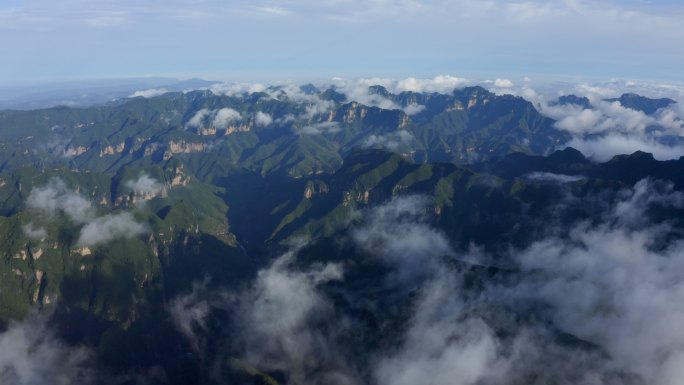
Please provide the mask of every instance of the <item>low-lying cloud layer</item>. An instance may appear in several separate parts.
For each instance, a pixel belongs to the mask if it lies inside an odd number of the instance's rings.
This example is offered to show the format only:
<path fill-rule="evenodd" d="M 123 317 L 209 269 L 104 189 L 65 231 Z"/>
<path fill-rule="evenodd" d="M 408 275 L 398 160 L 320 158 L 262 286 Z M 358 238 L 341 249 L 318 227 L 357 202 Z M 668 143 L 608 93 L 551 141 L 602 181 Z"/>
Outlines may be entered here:
<path fill-rule="evenodd" d="M 186 129 L 191 128 L 203 128 L 210 127 L 224 129 L 241 120 L 242 116 L 239 112 L 231 108 L 226 107 L 217 110 L 201 109 L 194 114 L 186 123 Z"/>
<path fill-rule="evenodd" d="M 566 239 L 554 238 L 539 241 L 517 256 L 528 277 L 520 289 L 553 306 L 553 320 L 560 328 L 582 339 L 596 344 L 606 351 L 616 365 L 626 372 L 638 374 L 649 384 L 670 385 L 680 383 L 684 364 L 684 340 L 678 330 L 684 319 L 684 311 L 678 304 L 684 292 L 684 261 L 681 257 L 684 250 L 684 244 L 681 239 L 670 242 L 664 249 L 655 244 L 669 228 L 668 223 L 648 223 L 647 209 L 654 205 L 670 208 L 684 208 L 684 195 L 665 186 L 657 186 L 648 181 L 641 181 L 630 191 L 625 191 L 623 200 L 616 204 L 601 224 L 593 226 L 583 222 L 573 228 Z"/>
<path fill-rule="evenodd" d="M 37 227 L 31 222 L 22 226 L 22 230 L 25 235 L 31 239 L 40 240 L 46 238 L 48 234 L 46 229 L 43 227 Z"/>
<path fill-rule="evenodd" d="M 299 248 L 293 248 L 261 271 L 248 290 L 223 297 L 225 302 L 208 306 L 235 308 L 237 335 L 246 362 L 263 370 L 283 370 L 292 383 L 339 383 L 412 384 L 419 383 L 472 385 L 514 383 L 579 385 L 639 384 L 678 385 L 684 365 L 684 343 L 678 330 L 684 319 L 684 311 L 677 305 L 684 294 L 684 242 L 662 237 L 673 230 L 669 222 L 652 222 L 650 214 L 652 207 L 684 209 L 684 195 L 665 183 L 643 180 L 633 187 L 617 192 L 617 200 L 603 202 L 594 222 L 579 220 L 567 228 L 560 226 L 522 249 L 511 248 L 508 255 L 516 269 L 499 270 L 484 263 L 492 259 L 478 251 L 466 253 L 454 251 L 447 236 L 429 225 L 431 200 L 416 195 L 398 198 L 361 214 L 364 223 L 353 230 L 348 241 L 375 261 L 389 267 L 391 273 L 377 275 L 365 290 L 391 290 L 377 297 L 354 297 L 353 291 L 340 290 L 357 267 L 351 261 L 305 264 L 298 263 Z M 367 329 L 357 312 L 344 313 L 332 294 L 348 296 L 355 306 L 383 313 L 378 303 L 402 309 L 403 328 Z M 193 336 L 191 325 L 201 325 L 211 312 L 197 295 L 191 303 L 203 305 L 179 318 L 179 328 Z M 352 355 L 342 336 L 361 335 L 362 357 Z M 368 343 L 378 333 L 394 342 L 376 346 Z M 566 182 L 555 175 L 540 177 L 555 182 Z"/>
<path fill-rule="evenodd" d="M 299 271 L 292 267 L 296 253 L 296 249 L 282 255 L 269 267 L 260 272 L 252 288 L 240 296 L 238 312 L 238 325 L 244 332 L 241 337 L 245 347 L 245 360 L 267 370 L 281 370 L 290 374 L 293 383 L 328 383 L 351 384 L 356 382 L 351 377 L 345 361 L 334 342 L 334 337 L 343 325 L 336 322 L 337 317 L 332 306 L 317 289 L 319 285 L 343 279 L 342 266 L 335 264 L 322 264 L 306 271 Z M 316 325 L 327 325 L 331 326 L 320 328 Z"/>
<path fill-rule="evenodd" d="M 683 294 L 684 260 L 680 259 L 684 246 L 681 240 L 671 242 L 663 249 L 654 244 L 668 228 L 668 223 L 649 223 L 647 211 L 654 206 L 684 208 L 684 195 L 673 191 L 671 186 L 644 180 L 620 194 L 621 198 L 604 213 L 602 222 L 595 225 L 583 222 L 573 225 L 568 237 L 560 235 L 537 241 L 526 249 L 512 252 L 511 256 L 522 268 L 517 284 L 500 286 L 493 280 L 485 291 L 470 297 L 457 274 L 449 274 L 445 265 L 433 270 L 432 278 L 425 281 L 406 334 L 399 350 L 381 354 L 382 358 L 375 369 L 375 377 L 379 384 L 409 384 L 429 380 L 435 384 L 509 383 L 525 373 L 538 372 L 539 378 L 562 384 L 602 384 L 623 383 L 631 375 L 636 375 L 647 383 L 662 385 L 677 384 L 681 378 L 684 353 L 677 328 L 684 320 L 684 312 L 676 305 Z M 551 321 L 556 327 L 596 346 L 609 355 L 607 360 L 591 349 L 563 345 L 542 326 L 534 323 L 507 326 L 506 315 L 496 310 L 498 306 L 528 306 L 536 302 L 547 304 Z M 438 245 L 434 254 L 458 255 L 449 249 L 444 237 L 428 229 L 423 229 L 408 238 L 405 231 L 387 237 L 395 240 L 419 238 L 427 244 Z M 415 206 L 408 213 L 426 207 L 419 201 L 396 200 L 381 209 L 396 213 L 408 204 Z M 406 248 L 396 243 L 377 242 L 378 252 L 396 256 L 405 255 Z M 395 220 L 382 222 L 388 234 L 410 225 Z M 413 248 L 408 254 L 413 258 L 431 255 Z M 501 338 L 502 330 L 515 335 Z M 424 260 L 420 260 L 421 268 L 431 265 Z M 425 225 L 414 224 L 416 230 Z"/>
<path fill-rule="evenodd" d="M 76 244 L 80 246 L 93 246 L 103 244 L 119 238 L 130 238 L 141 234 L 147 231 L 147 227 L 137 221 L 131 213 L 126 212 L 105 214 L 100 217 L 90 201 L 76 191 L 69 189 L 61 179 L 53 179 L 46 186 L 32 188 L 26 203 L 28 208 L 44 212 L 50 216 L 63 215 L 76 225 L 82 225 Z M 131 183 L 130 188 L 147 190 L 156 187 L 156 181 L 143 174 L 139 179 Z M 43 229 L 35 229 L 31 223 L 24 226 L 24 232 L 31 237 L 48 233 Z"/>
<path fill-rule="evenodd" d="M 569 175 L 559 174 L 544 172 L 535 172 L 527 175 L 526 176 L 527 179 L 535 181 L 554 183 L 569 183 L 574 182 L 585 179 L 585 177 L 577 175 Z"/>
<path fill-rule="evenodd" d="M 47 328 L 45 320 L 34 317 L 28 319 L 21 323 L 12 323 L 6 331 L 0 334 L 0 383 L 11 385 L 40 385 L 44 384 L 67 385 L 76 383 L 89 384 L 93 380 L 91 371 L 86 368 L 85 364 L 92 354 L 86 349 L 69 347 L 58 340 Z"/>
<path fill-rule="evenodd" d="M 550 103 L 559 95 L 537 93 L 526 85 L 520 88 L 507 91 L 529 98 L 539 107 L 542 113 L 557 120 L 555 126 L 572 134 L 574 139 L 564 145 L 573 147 L 599 161 L 606 161 L 615 155 L 635 152 L 639 150 L 653 153 L 657 160 L 677 159 L 684 154 L 684 145 L 681 140 L 684 135 L 684 91 L 682 87 L 630 82 L 615 82 L 607 84 L 577 84 L 556 92 L 586 97 L 591 104 L 590 108 L 573 104 L 559 105 Z M 650 115 L 622 105 L 617 101 L 604 100 L 618 97 L 624 93 L 634 93 L 653 98 L 670 98 L 676 102 Z"/>
<path fill-rule="evenodd" d="M 161 183 L 146 173 L 142 173 L 137 180 L 130 180 L 125 183 L 125 185 L 133 190 L 137 194 L 157 194 L 162 190 L 163 186 Z"/>
<path fill-rule="evenodd" d="M 93 220 L 88 223 L 80 230 L 80 234 L 76 244 L 80 246 L 94 246 L 107 243 L 118 238 L 131 238 L 146 232 L 147 226 L 137 222 L 131 213 L 125 212 L 124 213 L 108 214 Z"/>
<path fill-rule="evenodd" d="M 453 254 L 448 240 L 439 232 L 432 229 L 425 221 L 427 217 L 428 202 L 425 197 L 417 196 L 395 198 L 389 203 L 378 207 L 366 214 L 367 223 L 353 232 L 352 237 L 355 243 L 362 249 L 382 259 L 397 269 L 397 279 L 404 284 L 418 281 L 433 272 L 439 257 Z"/>
<path fill-rule="evenodd" d="M 342 130 L 337 122 L 323 122 L 315 124 L 303 126 L 303 127 L 295 129 L 295 133 L 302 135 L 310 135 L 333 134 L 338 132 Z"/>
<path fill-rule="evenodd" d="M 255 116 L 254 119 L 256 125 L 260 127 L 264 127 L 269 125 L 273 123 L 273 119 L 271 115 L 267 113 L 261 112 L 263 111 L 258 111 Z"/>
<path fill-rule="evenodd" d="M 391 151 L 396 151 L 406 147 L 412 143 L 415 139 L 413 135 L 409 131 L 401 130 L 393 133 L 382 135 L 377 135 L 373 134 L 369 135 L 363 143 L 364 147 L 378 147 L 387 149 Z"/>
<path fill-rule="evenodd" d="M 90 202 L 81 195 L 70 189 L 66 185 L 61 179 L 52 179 L 46 186 L 33 188 L 28 196 L 26 204 L 28 208 L 44 211 L 48 214 L 53 216 L 59 213 L 63 213 L 72 221 L 78 224 L 86 223 L 94 218 L 96 214 Z"/>
<path fill-rule="evenodd" d="M 149 98 L 159 96 L 169 92 L 167 89 L 163 88 L 157 88 L 155 89 L 139 90 L 130 95 L 130 97 L 140 97 Z"/>
<path fill-rule="evenodd" d="M 659 160 L 672 159 L 684 155 L 684 89 L 676 86 L 630 82 L 615 82 L 604 84 L 536 83 L 527 77 L 519 81 L 502 78 L 491 80 L 478 80 L 442 75 L 429 79 L 408 78 L 402 79 L 380 78 L 362 78 L 356 79 L 334 78 L 329 82 L 323 82 L 317 85 L 319 90 L 333 89 L 345 97 L 345 102 L 356 102 L 369 106 L 395 110 L 403 110 L 409 117 L 425 112 L 426 106 L 415 103 L 401 105 L 386 95 L 378 86 L 395 95 L 402 92 L 435 93 L 448 94 L 459 88 L 468 86 L 481 85 L 498 94 L 514 94 L 529 100 L 545 115 L 557 120 L 555 127 L 574 136 L 569 142 L 559 144 L 559 148 L 571 145 L 597 161 L 605 161 L 618 154 L 631 153 L 638 150 L 650 152 Z M 261 84 L 219 84 L 210 89 L 215 93 L 236 96 L 252 92 L 262 92 L 270 98 L 287 98 L 305 105 L 306 113 L 299 117 L 306 122 L 298 132 L 312 134 L 323 133 L 309 121 L 329 112 L 334 106 L 333 101 L 321 99 L 317 93 L 308 93 L 294 83 L 277 83 L 271 87 Z M 605 99 L 618 97 L 623 93 L 638 93 L 652 98 L 669 97 L 677 102 L 650 115 Z M 562 105 L 553 103 L 559 95 L 574 94 L 588 99 L 592 105 L 588 107 L 570 104 Z M 201 122 L 214 115 L 215 111 L 201 110 L 188 122 L 189 126 L 200 126 Z M 258 127 L 281 121 L 270 119 L 258 111 L 253 119 Z"/>
<path fill-rule="evenodd" d="M 615 155 L 633 152 L 639 150 L 653 153 L 656 158 L 661 160 L 676 158 L 684 154 L 684 148 L 682 144 L 669 145 L 662 140 L 671 137 L 684 137 L 684 122 L 679 116 L 675 108 L 666 108 L 651 116 L 639 111 L 624 107 L 618 102 L 608 102 L 600 100 L 593 103 L 591 109 L 583 109 L 577 106 L 560 106 L 548 107 L 543 111 L 558 119 L 556 127 L 572 133 L 575 137 L 568 145 L 572 146 L 600 161 L 604 161 Z"/>

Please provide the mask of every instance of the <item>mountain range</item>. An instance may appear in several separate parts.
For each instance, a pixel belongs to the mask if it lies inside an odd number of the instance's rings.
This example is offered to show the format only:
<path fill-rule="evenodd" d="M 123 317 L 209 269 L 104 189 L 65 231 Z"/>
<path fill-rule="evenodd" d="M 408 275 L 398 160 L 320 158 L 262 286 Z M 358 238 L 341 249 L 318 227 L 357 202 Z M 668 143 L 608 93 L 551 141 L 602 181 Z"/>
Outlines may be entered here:
<path fill-rule="evenodd" d="M 57 372 L 72 382 L 203 384 L 234 383 L 386 383 L 402 368 L 389 365 L 431 337 L 411 334 L 423 320 L 419 313 L 439 291 L 432 284 L 458 289 L 438 298 L 447 310 L 459 295 L 459 316 L 470 328 L 491 330 L 512 362 L 520 329 L 529 331 L 549 348 L 506 383 L 568 383 L 582 376 L 566 367 L 547 373 L 544 355 L 596 357 L 581 370 L 598 371 L 599 362 L 610 362 L 610 350 L 599 340 L 558 323 L 541 301 L 508 297 L 492 302 L 489 293 L 536 279 L 538 271 L 511 257 L 511 250 L 530 250 L 543 238 L 572 243 L 575 228 L 596 229 L 605 223 L 643 230 L 638 218 L 619 216 L 624 205 L 641 205 L 641 219 L 662 225 L 649 242 L 650 250 L 667 250 L 683 236 L 684 158 L 662 161 L 640 151 L 599 162 L 566 145 L 573 137 L 528 101 L 518 96 L 497 95 L 481 87 L 467 87 L 448 93 L 390 92 L 380 85 L 368 88 L 364 103 L 348 98 L 341 90 L 274 85 L 262 92 L 236 93 L 203 90 L 126 98 L 96 106 L 0 111 L 0 277 L 0 323 L 6 334 L 16 330 L 18 321 L 37 318 L 46 323 L 61 350 L 85 349 L 85 359 L 49 360 L 36 382 L 26 382 L 17 366 L 0 366 L 0 377 L 5 383 L 36 384 Z M 608 101 L 650 116 L 676 102 L 626 94 Z M 617 364 L 599 369 L 603 383 L 641 384 L 648 380 Z M 567 94 L 554 103 L 591 108 L 590 99 Z M 416 341 L 421 342 L 406 353 L 400 348 Z M 455 331 L 444 340 L 466 338 Z M 487 377 L 477 384 L 503 383 Z M 479 327 L 469 324 L 476 313 Z"/>

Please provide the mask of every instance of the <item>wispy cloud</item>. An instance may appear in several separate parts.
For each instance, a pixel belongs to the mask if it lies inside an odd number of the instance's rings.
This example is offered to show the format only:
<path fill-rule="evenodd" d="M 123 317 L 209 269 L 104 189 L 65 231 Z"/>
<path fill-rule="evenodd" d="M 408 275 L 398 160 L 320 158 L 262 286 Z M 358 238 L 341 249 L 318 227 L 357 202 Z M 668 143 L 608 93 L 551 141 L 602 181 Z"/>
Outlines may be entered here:
<path fill-rule="evenodd" d="M 405 149 L 410 149 L 409 145 L 415 142 L 414 136 L 408 131 L 404 130 L 401 130 L 396 132 L 383 135 L 378 135 L 372 134 L 367 136 L 363 143 L 364 147 L 374 147 L 383 148 L 394 151 Z"/>
<path fill-rule="evenodd" d="M 684 197 L 670 187 L 641 180 L 607 214 L 606 221 L 595 226 L 588 223 L 581 223 L 572 229 L 567 240 L 555 238 L 538 241 L 518 256 L 524 269 L 532 275 L 520 288 L 553 306 L 553 321 L 563 329 L 604 349 L 623 370 L 641 375 L 649 384 L 668 385 L 678 382 L 684 356 L 680 335 L 674 326 L 684 319 L 684 314 L 677 306 L 671 306 L 683 292 L 682 279 L 684 267 L 679 256 L 684 248 L 682 241 L 674 241 L 664 249 L 654 248 L 654 243 L 670 225 L 648 221 L 648 209 L 654 205 L 681 209 Z"/>
<path fill-rule="evenodd" d="M 84 348 L 73 348 L 58 340 L 47 326 L 47 320 L 36 316 L 32 316 L 21 323 L 11 323 L 6 331 L 0 334 L 0 379 L 4 384 L 28 385 L 52 383 L 58 385 L 64 385 L 78 382 L 83 383 L 88 383 L 93 380 L 93 374 L 86 365 L 87 360 L 91 358 L 92 353 Z"/>
<path fill-rule="evenodd" d="M 631 380 L 658 385 L 677 384 L 684 355 L 678 329 L 684 316 L 675 304 L 682 293 L 682 241 L 676 239 L 664 248 L 653 244 L 674 228 L 650 215 L 651 208 L 684 210 L 684 195 L 666 183 L 644 180 L 627 189 L 584 199 L 597 209 L 594 220 L 554 225 L 550 232 L 519 248 L 510 247 L 503 257 L 510 259 L 510 268 L 500 269 L 484 264 L 497 259 L 478 251 L 454 251 L 447 235 L 429 225 L 432 202 L 428 197 L 404 196 L 360 213 L 349 238 L 338 243 L 360 254 L 345 257 L 344 262 L 312 262 L 310 257 L 326 259 L 330 256 L 303 254 L 302 242 L 262 269 L 248 287 L 228 295 L 214 296 L 215 304 L 195 288 L 189 295 L 180 297 L 173 313 L 179 328 L 194 337 L 211 316 L 211 308 L 233 309 L 235 336 L 231 340 L 246 362 L 262 370 L 283 371 L 293 383 L 340 383 L 413 384 L 428 381 L 437 385 L 508 384 L 536 379 L 537 383 L 612 385 Z M 363 269 L 366 265 L 385 265 L 389 272 L 373 267 L 373 279 L 367 279 Z M 393 313 L 397 324 L 382 316 Z"/>
<path fill-rule="evenodd" d="M 156 88 L 158 89 L 153 89 L 141 90 L 137 91 L 130 95 L 130 97 L 142 97 L 149 98 L 162 95 L 170 91 L 164 88 Z"/>
<path fill-rule="evenodd" d="M 112 11 L 110 12 L 103 12 L 89 17 L 85 19 L 85 23 L 90 26 L 98 28 L 107 28 L 120 26 L 125 24 L 129 21 L 129 17 L 127 13 L 121 12 Z"/>
<path fill-rule="evenodd" d="M 261 112 L 263 111 L 258 111 L 254 117 L 255 123 L 257 126 L 264 127 L 269 125 L 273 123 L 273 119 L 271 115 L 267 113 Z"/>
<path fill-rule="evenodd" d="M 263 13 L 271 15 L 282 16 L 289 15 L 291 12 L 286 9 L 281 7 L 271 6 L 259 6 L 254 8 L 256 9 L 256 10 Z"/>
<path fill-rule="evenodd" d="M 147 227 L 143 224 L 136 221 L 133 215 L 127 212 L 113 213 L 98 216 L 97 210 L 93 207 L 90 201 L 74 190 L 69 188 L 61 179 L 53 179 L 46 186 L 32 188 L 26 203 L 28 208 L 44 212 L 51 216 L 63 215 L 77 225 L 82 225 L 76 244 L 82 246 L 93 246 L 103 244 L 119 238 L 130 238 L 141 234 L 147 231 Z M 142 184 L 138 183 L 133 187 L 150 187 L 148 181 L 143 180 Z M 32 230 L 33 234 L 39 230 Z"/>
<path fill-rule="evenodd" d="M 613 80 L 601 82 L 563 82 L 546 84 L 542 83 L 527 83 L 504 89 L 491 88 L 497 93 L 508 93 L 524 97 L 532 102 L 541 113 L 556 120 L 555 127 L 568 132 L 574 137 L 568 143 L 562 143 L 560 147 L 571 146 L 598 161 L 605 161 L 616 155 L 630 153 L 639 150 L 653 153 L 658 160 L 677 159 L 684 154 L 684 146 L 678 138 L 684 137 L 684 89 L 681 85 L 625 80 Z M 618 102 L 609 102 L 604 99 L 616 98 L 625 93 L 635 93 L 651 98 L 671 98 L 676 102 L 649 115 L 643 112 L 623 106 Z M 585 97 L 592 103 L 589 108 L 577 105 L 556 105 L 552 103 L 561 95 L 569 94 Z"/>
<path fill-rule="evenodd" d="M 338 132 L 342 129 L 337 122 L 323 122 L 312 125 L 306 125 L 302 127 L 295 128 L 294 132 L 300 135 L 310 135 L 333 134 Z"/>
<path fill-rule="evenodd" d="M 157 194 L 161 192 L 164 186 L 157 180 L 153 178 L 148 174 L 143 172 L 137 179 L 133 180 L 129 180 L 125 182 L 125 186 L 130 188 L 137 194 L 143 195 L 152 194 Z"/>
<path fill-rule="evenodd" d="M 211 110 L 204 108 L 197 111 L 186 123 L 186 129 L 193 128 L 213 127 L 215 128 L 224 129 L 228 127 L 232 124 L 241 120 L 242 118 L 242 114 L 236 110 L 228 107 L 215 110 Z"/>
<path fill-rule="evenodd" d="M 93 219 L 96 214 L 90 202 L 77 192 L 68 188 L 64 182 L 60 179 L 52 179 L 46 186 L 34 188 L 31 190 L 26 203 L 29 208 L 44 211 L 51 215 L 55 215 L 59 213 L 63 213 L 72 221 L 79 224 L 85 223 Z"/>

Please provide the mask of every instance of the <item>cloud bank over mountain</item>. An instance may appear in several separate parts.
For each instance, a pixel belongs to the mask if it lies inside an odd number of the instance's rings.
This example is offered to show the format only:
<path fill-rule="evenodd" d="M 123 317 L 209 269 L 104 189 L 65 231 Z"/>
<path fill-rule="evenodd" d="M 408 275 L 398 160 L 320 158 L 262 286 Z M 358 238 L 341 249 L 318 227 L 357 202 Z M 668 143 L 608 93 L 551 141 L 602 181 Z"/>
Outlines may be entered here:
<path fill-rule="evenodd" d="M 45 213 L 54 220 L 58 220 L 56 216 L 63 215 L 76 225 L 82 226 L 76 244 L 78 246 L 93 246 L 103 244 L 119 238 L 131 238 L 147 232 L 147 228 L 144 224 L 137 222 L 134 216 L 129 212 L 111 213 L 99 216 L 97 210 L 84 196 L 71 189 L 60 179 L 53 179 L 45 186 L 33 188 L 28 196 L 26 204 L 28 208 L 40 211 Z M 134 189 L 143 189 L 147 191 L 152 188 L 157 188 L 158 182 L 143 175 L 129 186 Z M 44 229 L 35 229 L 31 226 L 24 229 L 29 236 L 34 236 L 46 234 Z"/>
<path fill-rule="evenodd" d="M 64 385 L 76 383 L 90 383 L 94 380 L 93 371 L 87 367 L 86 363 L 93 353 L 84 348 L 76 348 L 70 347 L 59 340 L 49 328 L 44 318 L 35 316 L 21 323 L 12 323 L 7 330 L 0 334 L 0 379 L 4 384 L 24 385 L 47 384 Z"/>
<path fill-rule="evenodd" d="M 218 309 L 234 309 L 240 342 L 232 341 L 246 360 L 265 370 L 285 370 L 296 383 L 340 383 L 411 384 L 429 379 L 434 384 L 504 384 L 514 382 L 573 384 L 677 384 L 683 351 L 677 329 L 684 316 L 675 304 L 682 293 L 682 241 L 663 242 L 667 233 L 676 230 L 667 222 L 653 221 L 652 210 L 684 208 L 684 195 L 663 182 L 643 180 L 613 197 L 595 196 L 591 205 L 600 208 L 598 223 L 580 219 L 568 225 L 556 224 L 524 248 L 507 248 L 508 267 L 499 267 L 491 263 L 501 258 L 476 249 L 463 253 L 452 246 L 449 237 L 429 224 L 430 199 L 423 196 L 403 196 L 358 214 L 363 219 L 346 241 L 377 265 L 387 268 L 368 289 L 386 294 L 382 296 L 349 298 L 357 307 L 380 313 L 398 311 L 405 323 L 394 331 L 389 323 L 382 326 L 390 339 L 355 357 L 347 339 L 354 335 L 371 336 L 377 329 L 369 330 L 360 314 L 341 307 L 337 289 L 360 274 L 357 260 L 310 264 L 303 260 L 307 243 L 299 244 L 262 269 L 247 291 L 211 295 L 193 290 L 187 302 L 202 311 L 172 311 L 182 330 L 187 329 L 187 315 L 200 313 L 200 325 Z M 572 203 L 572 192 L 566 200 L 557 202 L 559 208 Z M 208 338 L 200 332 L 191 332 L 193 340 Z"/>
<path fill-rule="evenodd" d="M 337 78 L 315 85 L 319 90 L 332 89 L 344 96 L 344 101 L 390 110 L 403 110 L 410 118 L 427 110 L 425 106 L 413 102 L 402 105 L 391 97 L 405 92 L 450 94 L 455 90 L 470 86 L 482 85 L 498 95 L 512 94 L 529 100 L 544 115 L 554 119 L 556 128 L 567 132 L 572 136 L 571 140 L 559 144 L 559 148 L 571 146 L 598 161 L 605 161 L 616 155 L 635 152 L 639 150 L 653 153 L 657 160 L 676 159 L 684 153 L 684 87 L 673 85 L 619 81 L 604 83 L 533 82 L 530 78 L 515 82 L 508 79 L 480 80 L 441 75 L 433 78 L 422 79 L 416 78 L 395 79 L 389 78 L 369 78 L 351 79 Z M 307 104 L 308 118 L 329 112 L 333 106 L 330 101 L 321 99 L 319 95 L 305 93 L 293 83 L 285 82 L 269 86 L 262 84 L 220 84 L 211 88 L 213 92 L 235 96 L 257 92 L 265 92 L 272 98 L 277 98 L 280 93 Z M 638 93 L 653 98 L 669 98 L 675 102 L 654 111 L 641 111 L 629 105 L 622 105 L 617 98 L 624 94 Z M 580 98 L 586 98 L 588 105 L 564 104 L 557 103 L 558 96 L 574 95 Z M 388 148 L 396 149 L 409 137 L 400 133 Z M 381 144 L 389 140 L 382 140 L 376 135 L 372 135 L 366 142 Z M 316 133 L 322 131 L 312 126 L 299 131 L 307 133 Z"/>
<path fill-rule="evenodd" d="M 63 325 L 81 317 L 103 327 L 78 341 L 93 348 L 94 361 L 129 344 L 151 361 L 145 370 L 164 365 L 164 373 L 174 375 L 178 365 L 200 382 L 219 383 L 243 377 L 294 383 L 385 384 L 422 382 L 469 385 L 519 383 L 669 385 L 677 382 L 683 355 L 677 329 L 683 318 L 675 304 L 682 294 L 681 223 L 684 201 L 678 162 L 659 162 L 644 154 L 625 154 L 624 150 L 654 150 L 657 158 L 679 158 L 682 144 L 681 89 L 647 84 L 556 84 L 544 89 L 531 80 L 495 78 L 482 82 L 439 75 L 429 79 L 334 79 L 316 84 L 219 84 L 206 89 L 124 100 L 107 107 L 9 112 L 2 116 L 17 149 L 7 153 L 1 193 L 21 211 L 6 210 L 5 224 L 15 227 L 8 249 L 7 286 L 21 294 L 28 308 L 58 304 L 53 318 Z M 72 334 L 54 334 L 59 357 L 70 357 Z M 9 357 L 5 367 L 33 367 L 36 355 L 29 353 Z M 26 159 L 40 171 L 54 173 L 54 178 L 24 170 Z M 27 136 L 24 121 L 46 120 Z M 43 143 L 63 138 L 58 152 Z M 592 159 L 572 150 L 552 152 L 574 144 Z M 17 325 L 7 324 L 3 336 L 11 337 Z M 103 109 L 107 119 L 91 118 Z M 161 344 L 148 353 L 143 347 Z"/>

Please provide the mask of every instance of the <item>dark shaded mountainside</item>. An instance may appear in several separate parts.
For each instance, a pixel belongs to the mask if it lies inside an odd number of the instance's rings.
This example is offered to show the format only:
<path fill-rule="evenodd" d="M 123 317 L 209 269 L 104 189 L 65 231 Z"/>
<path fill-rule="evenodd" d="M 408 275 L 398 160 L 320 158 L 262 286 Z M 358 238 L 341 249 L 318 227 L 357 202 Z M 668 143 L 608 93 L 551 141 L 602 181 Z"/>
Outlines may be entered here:
<path fill-rule="evenodd" d="M 667 98 L 662 98 L 654 99 L 631 93 L 626 93 L 617 98 L 613 98 L 603 99 L 603 101 L 612 103 L 617 102 L 623 107 L 642 112 L 648 115 L 656 113 L 659 109 L 664 108 L 676 103 L 674 100 Z M 586 97 L 581 97 L 571 94 L 569 95 L 560 96 L 556 101 L 552 102 L 552 105 L 575 105 L 587 109 L 592 107 L 591 101 Z"/>
<path fill-rule="evenodd" d="M 399 106 L 395 111 L 348 102 L 333 90 L 302 89 L 301 101 L 283 93 L 218 96 L 208 92 L 172 93 L 149 99 L 137 98 L 102 107 L 0 112 L 0 236 L 3 257 L 0 269 L 0 318 L 7 329 L 12 321 L 44 313 L 60 339 L 73 346 L 84 346 L 95 352 L 85 365 L 107 374 L 91 380 L 95 383 L 135 383 L 137 377 L 153 373 L 158 383 L 187 384 L 250 383 L 297 383 L 293 373 L 261 367 L 246 355 L 238 337 L 239 308 L 221 307 L 205 322 L 188 328 L 202 331 L 191 341 L 169 311 L 181 296 L 198 290 L 239 293 L 263 276 L 263 270 L 291 244 L 306 239 L 293 264 L 303 268 L 329 263 L 345 263 L 345 279 L 321 285 L 337 313 L 353 318 L 355 327 L 335 337 L 358 374 L 367 384 L 371 375 L 364 366 L 373 356 L 372 346 L 395 346 L 415 297 L 412 287 L 384 287 L 379 283 L 394 274 L 393 267 L 372 257 L 372 252 L 349 241 L 369 221 L 368 212 L 400 197 L 420 196 L 425 203 L 420 214 L 428 225 L 445 234 L 458 252 L 477 247 L 494 257 L 486 267 L 447 257 L 447 266 L 465 275 L 468 289 L 475 292 L 489 281 L 513 279 L 518 267 L 505 254 L 512 247 L 525 247 L 553 228 L 565 228 L 582 221 L 596 221 L 638 181 L 653 178 L 662 191 L 684 191 L 684 159 L 661 162 L 642 152 L 616 157 L 605 163 L 594 163 L 572 148 L 552 151 L 568 138 L 521 97 L 497 96 L 475 86 L 448 95 L 407 93 L 392 95 L 379 86 L 371 90 Z M 652 206 L 647 215 L 673 225 L 662 241 L 681 237 L 684 226 L 682 210 Z M 596 348 L 556 330 L 554 338 L 589 351 Z M 512 310 L 524 322 L 546 322 Z M 410 116 L 401 109 L 413 105 L 424 107 Z M 507 330 L 492 316 L 493 327 Z M 398 132 L 411 133 L 406 142 Z M 314 365 L 309 372 L 324 370 Z"/>
<path fill-rule="evenodd" d="M 563 150 L 558 151 L 546 157 L 515 153 L 489 162 L 472 165 L 470 169 L 508 179 L 520 177 L 534 173 L 545 173 L 580 176 L 590 178 L 619 180 L 628 184 L 633 184 L 644 178 L 651 178 L 672 181 L 678 190 L 684 188 L 684 176 L 680 172 L 682 168 L 682 157 L 678 160 L 658 161 L 649 153 L 638 151 L 629 155 L 619 155 L 604 163 L 596 163 L 591 161 L 575 149 L 569 147 Z"/>
<path fill-rule="evenodd" d="M 134 215 L 149 228 L 149 232 L 130 239 L 88 247 L 76 244 L 78 228 L 61 214 L 47 223 L 45 237 L 33 240 L 20 230 L 28 223 L 46 223 L 32 209 L 23 209 L 22 199 L 33 186 L 40 186 L 57 176 L 95 201 L 110 200 L 114 203 L 98 210 L 119 212 L 136 194 L 119 188 L 122 176 L 106 177 L 55 169 L 48 175 L 21 170 L 3 177 L 3 210 L 7 216 L 2 218 L 4 259 L 0 309 L 5 318 L 22 318 L 35 306 L 48 313 L 66 341 L 97 347 L 98 359 L 108 370 L 128 372 L 133 368 L 162 367 L 170 383 L 204 382 L 202 363 L 184 353 L 192 350 L 164 310 L 175 296 L 192 289 L 193 283 L 208 280 L 210 287 L 239 288 L 254 278 L 256 273 L 280 248 L 277 242 L 304 235 L 318 239 L 300 253 L 303 265 L 342 260 L 350 263 L 350 295 L 363 296 L 374 289 L 372 282 L 388 268 L 369 262 L 366 252 L 337 242 L 363 222 L 356 213 L 398 197 L 419 194 L 428 197 L 428 218 L 431 225 L 442 230 L 463 251 L 475 244 L 496 255 L 512 245 L 524 247 L 550 227 L 549 217 L 561 225 L 594 218 L 603 208 L 585 205 L 583 197 L 603 196 L 605 205 L 618 198 L 621 190 L 644 178 L 668 179 L 680 192 L 684 187 L 684 160 L 661 162 L 644 153 L 621 156 L 601 165 L 590 162 L 575 150 L 569 149 L 544 157 L 516 154 L 471 168 L 445 163 L 414 164 L 399 155 L 378 150 L 352 151 L 337 172 L 302 178 L 261 174 L 250 171 L 237 171 L 215 179 L 213 187 L 188 176 L 189 183 L 170 187 L 164 196 L 149 197 Z M 369 330 L 376 322 L 398 322 L 402 314 L 366 314 Z M 663 212 L 656 209 L 652 214 L 674 220 L 680 233 L 684 228 L 682 211 Z M 535 173 L 574 175 L 582 178 L 560 183 L 552 179 L 534 178 Z M 153 175 L 171 185 L 178 171 L 162 169 Z M 569 192 L 577 199 L 558 212 L 557 202 Z M 383 335 L 367 335 L 354 343 L 368 344 L 371 338 L 391 338 Z M 475 270 L 472 279 L 481 280 L 493 272 Z M 342 312 L 351 311 L 354 306 L 346 300 L 339 304 Z M 494 263 L 506 269 L 513 268 L 504 258 Z M 226 379 L 243 372 L 230 366 Z M 217 335 L 230 332 L 219 328 Z M 237 353 L 223 352 L 227 357 Z"/>

